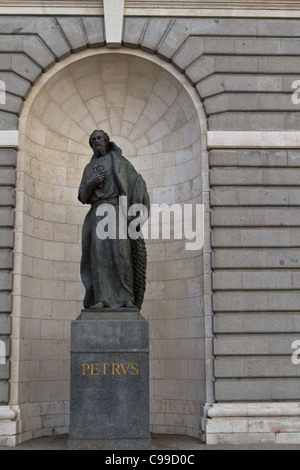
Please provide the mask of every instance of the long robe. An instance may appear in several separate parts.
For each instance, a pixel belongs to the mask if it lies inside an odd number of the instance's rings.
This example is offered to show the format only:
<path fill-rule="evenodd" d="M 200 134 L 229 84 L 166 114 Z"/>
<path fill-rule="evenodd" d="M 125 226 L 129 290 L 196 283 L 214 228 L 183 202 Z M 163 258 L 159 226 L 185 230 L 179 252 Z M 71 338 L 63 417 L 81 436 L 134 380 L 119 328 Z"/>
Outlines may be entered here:
<path fill-rule="evenodd" d="M 132 241 L 128 238 L 120 239 L 118 235 L 119 217 L 123 214 L 119 213 L 118 196 L 126 196 L 128 207 L 135 203 L 143 204 L 150 210 L 149 197 L 145 182 L 141 176 L 136 171 L 130 162 L 122 156 L 122 151 L 111 141 L 106 159 L 109 163 L 104 167 L 105 175 L 104 184 L 94 190 L 90 198 L 91 208 L 85 218 L 82 230 L 82 243 L 81 276 L 86 292 L 83 304 L 86 309 L 100 301 L 107 307 L 116 308 L 124 307 L 127 301 L 135 302 L 135 270 L 136 256 L 132 256 Z M 106 202 L 113 204 L 116 210 L 117 220 L 116 226 L 117 230 L 117 239 L 106 238 L 101 240 L 97 235 L 96 228 L 102 217 L 97 216 L 97 207 Z M 102 165 L 102 157 L 93 156 L 89 164 L 85 167 L 77 198 L 81 201 L 80 196 L 88 181 L 94 173 L 94 168 Z"/>

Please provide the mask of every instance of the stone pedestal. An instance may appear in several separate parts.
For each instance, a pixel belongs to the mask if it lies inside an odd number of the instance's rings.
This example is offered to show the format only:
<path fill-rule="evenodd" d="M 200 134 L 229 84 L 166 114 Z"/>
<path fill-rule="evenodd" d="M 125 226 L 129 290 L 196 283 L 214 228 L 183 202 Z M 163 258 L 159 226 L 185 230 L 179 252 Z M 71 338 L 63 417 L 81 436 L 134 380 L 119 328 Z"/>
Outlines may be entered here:
<path fill-rule="evenodd" d="M 149 426 L 149 334 L 148 323 L 140 314 L 138 310 L 132 309 L 103 309 L 99 310 L 83 310 L 77 319 L 71 323 L 71 385 L 69 449 L 131 450 L 150 449 L 151 445 Z"/>

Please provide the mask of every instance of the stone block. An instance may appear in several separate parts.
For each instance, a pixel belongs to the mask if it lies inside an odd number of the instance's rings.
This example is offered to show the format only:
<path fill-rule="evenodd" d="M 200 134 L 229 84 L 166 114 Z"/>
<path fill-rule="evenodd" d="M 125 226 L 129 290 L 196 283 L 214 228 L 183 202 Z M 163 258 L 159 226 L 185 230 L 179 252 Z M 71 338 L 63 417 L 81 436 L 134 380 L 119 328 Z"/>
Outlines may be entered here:
<path fill-rule="evenodd" d="M 282 226 L 295 227 L 299 226 L 299 208 L 293 208 L 287 207 L 284 212 L 282 209 L 265 209 L 265 225 L 274 226 Z"/>
<path fill-rule="evenodd" d="M 229 401 L 227 402 L 254 400 L 267 400 L 271 399 L 270 380 L 268 379 L 222 379 L 217 379 L 215 383 L 215 399 L 219 401 Z"/>
<path fill-rule="evenodd" d="M 298 432 L 281 432 L 277 434 L 275 439 L 276 444 L 290 444 L 288 445 L 295 444 L 299 444 L 300 438 L 300 433 Z"/>
<path fill-rule="evenodd" d="M 258 333 L 290 333 L 291 331 L 295 333 L 300 333 L 300 318 L 299 314 L 291 312 L 277 313 L 272 312 L 272 314 L 264 313 L 256 314 L 248 313 L 238 316 L 235 314 L 216 314 L 214 317 L 214 324 L 213 329 L 215 334 L 222 333 Z"/>
<path fill-rule="evenodd" d="M 4 148 L 0 149 L 0 167 L 15 167 L 16 165 L 16 151 L 12 149 L 7 149 Z M 5 180 L 2 181 L 5 182 Z M 13 180 L 14 182 L 14 177 Z M 1 172 L 1 168 L 0 170 Z"/>
<path fill-rule="evenodd" d="M 281 271 L 262 271 L 254 272 L 256 271 L 243 272 L 219 271 L 213 274 L 213 281 L 214 289 L 218 290 L 229 289 L 241 289 L 250 290 L 255 289 L 260 290 L 275 289 L 273 290 L 282 289 L 290 289 L 297 288 L 299 281 L 293 276 L 294 272 L 288 271 L 283 272 Z"/>
<path fill-rule="evenodd" d="M 264 205 L 269 206 L 280 206 L 298 204 L 298 199 L 300 202 L 300 191 L 296 190 L 290 190 L 287 188 L 264 188 L 255 186 L 257 187 L 249 188 L 245 187 L 242 189 L 230 188 L 232 187 L 224 188 L 213 188 L 211 192 L 211 204 L 215 206 L 236 206 L 240 205 L 245 206 L 260 206 Z"/>
<path fill-rule="evenodd" d="M 226 206 L 230 205 L 235 206 L 239 205 L 239 199 L 240 193 L 239 189 L 228 187 L 230 188 L 221 188 L 215 187 L 217 188 L 213 188 L 212 187 L 210 196 L 211 200 L 211 205 L 214 206 Z"/>
<path fill-rule="evenodd" d="M 245 93 L 224 93 L 216 96 L 210 97 L 205 100 L 205 107 L 209 115 L 227 112 L 228 111 L 259 111 L 263 109 L 262 102 L 262 96 L 257 93 L 251 93 L 251 100 L 249 100 L 249 95 Z"/>
<path fill-rule="evenodd" d="M 87 47 L 85 36 L 82 24 L 80 18 L 64 17 L 58 17 L 57 20 L 58 24 L 62 30 L 69 43 L 72 52 L 79 52 Z"/>
<path fill-rule="evenodd" d="M 47 17 L 37 17 L 36 22 L 36 31 L 47 46 L 52 52 L 55 56 L 57 60 L 62 60 L 70 55 L 70 49 L 59 27 L 55 18 Z"/>
<path fill-rule="evenodd" d="M 292 185 L 296 185 L 296 182 L 300 176 L 300 170 L 294 168 L 286 169 L 268 169 L 264 170 L 263 175 L 263 181 L 265 185 L 282 185 L 280 186 L 288 185 L 286 186 Z"/>
<path fill-rule="evenodd" d="M 49 69 L 50 67 L 54 65 L 55 61 L 54 55 L 50 51 L 40 39 L 38 36 L 29 35 L 27 36 L 23 36 L 23 51 L 30 57 L 45 71 Z"/>
<path fill-rule="evenodd" d="M 259 356 L 258 357 L 253 356 L 249 357 L 224 357 L 216 358 L 214 362 L 215 378 L 229 378 L 274 377 L 299 377 L 299 366 L 293 364 L 290 356 L 273 356 L 269 357 Z"/>
<path fill-rule="evenodd" d="M 200 37 L 190 37 L 182 46 L 173 58 L 173 64 L 180 69 L 184 70 L 193 62 L 203 54 L 204 48 L 204 38 Z"/>
<path fill-rule="evenodd" d="M 211 240 L 212 246 L 213 248 L 228 247 L 240 247 L 241 245 L 241 235 L 240 231 L 232 229 L 228 229 L 224 228 L 223 229 L 213 228 L 211 235 Z"/>
<path fill-rule="evenodd" d="M 5 104 L 1 104 L 0 107 L 1 110 L 19 115 L 21 112 L 23 104 L 23 100 L 19 97 L 15 96 L 8 92 L 6 92 L 6 97 Z"/>
<path fill-rule="evenodd" d="M 290 191 L 286 188 L 264 188 L 257 187 L 253 188 L 248 188 L 240 191 L 240 205 L 256 205 L 277 206 L 275 205 L 282 206 L 287 205 L 291 202 Z"/>
<path fill-rule="evenodd" d="M 286 166 L 292 167 L 296 167 L 300 165 L 300 152 L 296 150 L 291 150 L 287 152 L 288 161 L 288 165 Z"/>
<path fill-rule="evenodd" d="M 230 378 L 232 377 L 237 378 L 245 376 L 244 369 L 244 362 L 243 358 L 235 357 L 226 358 L 222 357 L 216 357 L 214 360 L 214 377 L 218 379 L 223 378 Z"/>
<path fill-rule="evenodd" d="M 10 113 L 2 110 L 0 114 L 0 128 L 2 131 L 5 130 L 14 130 L 18 128 L 18 116 L 15 114 Z"/>
<path fill-rule="evenodd" d="M 265 110 L 272 111 L 272 110 L 276 111 L 280 110 L 284 112 L 285 111 L 295 111 L 295 106 L 290 97 L 289 93 L 266 93 L 264 94 L 259 94 L 260 104 L 259 110 L 263 111 Z"/>
<path fill-rule="evenodd" d="M 202 80 L 211 75 L 215 72 L 214 68 L 215 68 L 214 58 L 209 56 L 202 56 L 192 64 L 185 70 L 185 72 L 188 78 L 191 82 L 193 85 L 197 84 Z"/>
<path fill-rule="evenodd" d="M 65 243 L 47 241 L 43 241 L 42 244 L 43 254 L 43 258 L 45 259 L 61 261 L 65 260 Z"/>
<path fill-rule="evenodd" d="M 5 207 L 0 207 L 0 226 L 3 227 L 9 227 L 13 228 L 14 226 L 14 212 L 13 208 Z"/>
<path fill-rule="evenodd" d="M 10 185 L 14 186 L 15 182 L 15 170 L 11 168 L 6 168 L 2 167 L 1 169 L 0 167 L 0 186 L 6 186 Z"/>
<path fill-rule="evenodd" d="M 256 168 L 213 168 L 210 173 L 210 179 L 211 185 L 248 185 L 255 184 L 257 185 L 265 183 L 265 181 L 267 174 L 262 169 Z M 283 170 L 278 170 L 281 172 Z M 269 178 L 270 181 L 270 175 Z"/>
<path fill-rule="evenodd" d="M 143 32 L 148 20 L 145 18 L 124 18 L 123 37 L 123 44 L 128 47 L 139 47 Z"/>
<path fill-rule="evenodd" d="M 1 335 L 10 335 L 11 333 L 11 319 L 10 315 L 2 314 L 0 314 L 0 327 Z"/>
<path fill-rule="evenodd" d="M 239 229 L 221 228 L 223 229 L 214 228 L 212 234 L 212 247 L 235 247 L 239 248 L 244 247 L 259 247 L 263 248 L 268 247 L 287 247 L 298 246 L 300 234 L 298 227 L 291 230 L 288 228 L 267 229 L 259 228 L 249 228 Z"/>
<path fill-rule="evenodd" d="M 246 54 L 255 55 L 253 54 L 262 55 L 280 55 L 282 52 L 282 46 L 281 39 L 275 39 L 274 37 L 268 38 L 256 37 L 258 38 L 245 38 L 235 39 L 235 54 Z"/>
<path fill-rule="evenodd" d="M 13 230 L 8 228 L 0 228 L 1 250 L 3 248 L 13 248 L 14 234 Z"/>
<path fill-rule="evenodd" d="M 271 131 L 294 130 L 299 130 L 299 122 L 287 124 L 287 120 L 291 117 L 292 112 L 245 112 L 239 111 L 241 112 L 228 112 L 221 114 L 213 115 L 208 117 L 208 126 L 210 130 L 231 131 L 229 130 L 244 131 Z"/>
<path fill-rule="evenodd" d="M 13 255 L 11 250 L 7 249 L 0 249 L 0 269 L 12 269 L 13 265 Z"/>
<path fill-rule="evenodd" d="M 0 66 L 1 70 L 10 70 L 11 64 L 11 57 L 7 54 L 0 53 Z"/>
<path fill-rule="evenodd" d="M 4 187 L 0 187 L 0 206 L 10 206 L 14 207 L 15 203 L 15 191 L 13 187 L 11 186 L 2 186 Z"/>
<path fill-rule="evenodd" d="M 288 310 L 289 311 L 299 311 L 299 306 L 300 296 L 297 291 L 286 291 L 288 292 L 277 290 L 277 292 L 270 291 L 268 294 L 268 309 L 272 311 Z"/>
<path fill-rule="evenodd" d="M 7 381 L 5 380 L 0 380 L 0 404 L 4 404 L 8 403 L 9 399 L 9 385 Z M 1 427 L 0 429 L 0 437 L 1 435 Z"/>
<path fill-rule="evenodd" d="M 6 52 L 4 53 L 11 52 L 22 52 L 23 48 L 22 47 L 23 41 L 21 36 L 13 35 L 15 36 L 3 34 L 2 36 L 1 47 L 1 52 Z"/>
<path fill-rule="evenodd" d="M 16 32 L 21 31 L 24 33 L 32 33 L 36 32 L 36 17 L 29 17 L 11 16 L 8 22 L 6 17 L 4 16 L 0 18 L 0 27 L 2 32 L 6 34 L 16 34 Z"/>
<path fill-rule="evenodd" d="M 268 354 L 269 352 L 269 337 L 266 335 L 218 335 L 214 340 L 214 354 L 218 356 L 223 355 L 235 356 L 238 355 L 245 356 L 243 355 Z"/>
<path fill-rule="evenodd" d="M 12 275 L 11 271 L 1 270 L 0 271 L 0 291 L 7 291 L 12 290 Z"/>
<path fill-rule="evenodd" d="M 221 292 L 222 291 L 214 293 L 213 303 L 213 307 L 215 311 L 224 311 L 222 312 L 230 311 L 234 312 L 245 311 L 266 311 L 270 306 L 268 300 L 270 299 L 267 297 L 272 295 L 265 292 L 225 292 L 227 291 Z"/>
<path fill-rule="evenodd" d="M 220 40 L 216 37 L 212 38 L 213 37 L 206 38 L 207 48 L 208 51 L 218 51 L 219 54 L 225 51 L 231 50 L 228 45 L 224 45 L 224 36 L 228 35 L 232 36 L 232 32 L 234 29 L 236 35 L 244 35 L 245 28 L 255 36 L 255 23 L 248 20 L 240 19 L 233 19 L 225 18 L 216 20 L 211 18 L 190 18 L 188 19 L 176 19 L 173 24 L 171 29 L 159 49 L 159 54 L 168 58 L 174 54 L 189 36 L 205 36 L 207 33 L 210 36 L 222 36 L 222 40 Z M 230 37 L 227 42 L 232 44 L 232 40 Z M 193 37 L 189 39 L 197 39 Z"/>
<path fill-rule="evenodd" d="M 299 377 L 300 373 L 298 366 L 292 363 L 290 355 L 286 356 L 275 356 L 270 348 L 271 357 L 261 357 L 249 358 L 245 359 L 245 376 L 248 377 L 283 377 L 287 377 L 291 378 L 295 377 Z M 284 350 L 287 351 L 287 348 Z"/>
<path fill-rule="evenodd" d="M 287 355 L 291 360 L 291 352 L 294 352 L 295 350 L 292 346 L 293 343 L 300 340 L 300 336 L 295 333 L 288 333 L 284 334 L 279 334 L 275 336 L 275 335 L 270 336 L 269 341 L 269 351 L 271 355 Z"/>
<path fill-rule="evenodd" d="M 256 23 L 257 27 L 257 35 L 276 37 L 298 37 L 299 33 L 299 25 L 297 21 L 293 19 L 287 19 L 283 21 L 279 19 L 270 19 L 266 24 L 265 20 L 257 19 Z"/>
<path fill-rule="evenodd" d="M 7 313 L 5 312 L 10 313 L 11 311 L 12 305 L 12 301 L 11 294 L 8 292 L 0 292 L 0 312 Z"/>
<path fill-rule="evenodd" d="M 163 400 L 172 400 L 178 399 L 178 380 L 173 380 L 169 379 L 167 380 L 154 380 L 154 396 L 162 401 Z"/>
<path fill-rule="evenodd" d="M 186 20 L 185 26 L 180 19 L 175 19 L 170 27 L 166 36 L 163 41 L 159 46 L 158 51 L 158 55 L 168 60 L 172 59 L 171 58 L 181 45 L 187 38 L 189 35 L 190 20 Z"/>
<path fill-rule="evenodd" d="M 81 20 L 87 40 L 87 44 L 91 47 L 96 47 L 103 46 L 105 42 L 103 18 L 99 17 L 82 17 Z"/>
<path fill-rule="evenodd" d="M 58 340 L 62 340 L 64 336 L 63 337 L 64 333 L 61 327 L 61 323 L 57 320 L 51 320 L 47 319 L 45 320 L 42 319 L 40 325 L 41 333 L 40 331 L 41 337 L 41 339 L 45 340 L 52 339 Z"/>
<path fill-rule="evenodd" d="M 11 56 L 11 66 L 10 70 L 17 73 L 32 83 L 36 83 L 41 74 L 42 69 L 27 57 L 23 54 L 16 53 Z"/>
<path fill-rule="evenodd" d="M 223 289 L 229 290 L 234 289 L 232 290 L 242 289 L 243 286 L 242 281 L 242 275 L 240 272 L 222 271 L 218 271 L 213 273 L 212 283 L 214 291 L 219 290 L 225 290 Z"/>
<path fill-rule="evenodd" d="M 246 207 L 238 208 L 240 207 L 232 208 L 223 207 L 219 208 L 212 209 L 211 214 L 211 225 L 214 226 L 255 226 L 273 225 L 275 224 L 267 224 L 266 217 L 267 209 L 245 208 Z M 279 225 L 278 222 L 275 225 Z"/>
<path fill-rule="evenodd" d="M 209 445 L 251 445 L 255 444 L 266 445 L 275 443 L 275 433 L 228 433 L 224 434 L 214 433 L 208 433 L 206 437 L 206 444 Z"/>
<path fill-rule="evenodd" d="M 8 361 L 7 360 L 5 364 L 0 363 L 0 381 L 2 380 L 6 380 L 10 378 L 10 362 Z"/>
<path fill-rule="evenodd" d="M 166 32 L 169 26 L 171 25 L 172 21 L 170 18 L 150 18 L 147 22 L 146 28 L 144 32 L 140 48 L 148 52 L 156 52 L 157 48 L 160 43 L 163 36 Z"/>
<path fill-rule="evenodd" d="M 270 378 L 223 379 L 217 379 L 215 386 L 215 399 L 219 401 L 261 401 L 284 400 L 299 400 L 299 388 L 300 378 L 288 378 Z"/>
<path fill-rule="evenodd" d="M 233 418 L 229 417 L 221 420 L 219 419 L 214 419 L 209 423 L 208 430 L 208 434 L 213 434 L 217 432 L 221 434 L 234 433 L 240 434 L 241 433 L 248 433 L 248 420 L 246 417 L 242 418 Z"/>
<path fill-rule="evenodd" d="M 177 344 L 177 340 L 175 339 L 164 339 L 161 338 L 157 339 L 153 339 L 153 344 L 152 342 L 153 348 L 153 357 L 156 359 L 161 359 L 174 358 L 178 357 Z"/>
<path fill-rule="evenodd" d="M 210 96 L 217 93 L 226 92 L 275 92 L 290 91 L 291 87 L 290 81 L 284 88 L 283 77 L 273 76 L 238 75 L 232 75 L 229 73 L 210 77 L 204 80 L 197 85 L 197 88 L 202 97 Z"/>
<path fill-rule="evenodd" d="M 82 301 L 82 300 L 84 296 L 84 287 L 81 281 L 75 281 L 69 282 L 71 281 L 65 281 L 65 300 L 73 301 L 72 300 Z"/>
<path fill-rule="evenodd" d="M 105 309 L 100 311 L 83 310 L 77 320 L 73 321 L 71 325 L 71 390 L 69 447 L 73 449 L 109 449 L 113 450 L 140 449 L 150 448 L 149 420 L 149 351 L 148 324 L 139 314 L 138 310 L 133 309 L 119 310 Z"/>

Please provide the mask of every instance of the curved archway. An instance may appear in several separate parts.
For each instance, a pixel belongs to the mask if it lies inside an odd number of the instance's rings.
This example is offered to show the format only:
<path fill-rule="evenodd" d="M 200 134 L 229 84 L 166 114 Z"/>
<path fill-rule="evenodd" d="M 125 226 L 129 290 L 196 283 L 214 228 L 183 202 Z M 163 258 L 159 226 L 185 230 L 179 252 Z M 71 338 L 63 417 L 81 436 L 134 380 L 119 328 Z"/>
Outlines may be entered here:
<path fill-rule="evenodd" d="M 142 174 L 147 183 L 152 203 L 194 203 L 207 202 L 206 134 L 205 121 L 200 102 L 183 77 L 173 68 L 159 59 L 137 51 L 122 49 L 117 52 L 102 49 L 77 54 L 58 64 L 41 78 L 25 104 L 20 121 L 20 147 L 17 171 L 16 241 L 14 279 L 14 305 L 13 316 L 15 338 L 12 365 L 12 404 L 20 405 L 24 440 L 40 433 L 67 432 L 69 388 L 69 322 L 76 318 L 82 307 L 83 287 L 79 277 L 82 221 L 87 209 L 77 201 L 77 192 L 83 168 L 92 156 L 87 139 L 94 129 L 103 128 L 122 149 L 124 154 Z M 210 382 L 206 380 L 211 361 L 205 352 L 209 335 L 206 323 L 210 312 L 204 310 L 210 294 L 206 272 L 208 245 L 201 251 L 186 251 L 184 240 L 148 240 L 148 283 L 142 314 L 149 320 L 151 343 L 151 395 L 152 431 L 186 434 L 199 437 L 200 423 L 200 404 L 211 400 Z"/>

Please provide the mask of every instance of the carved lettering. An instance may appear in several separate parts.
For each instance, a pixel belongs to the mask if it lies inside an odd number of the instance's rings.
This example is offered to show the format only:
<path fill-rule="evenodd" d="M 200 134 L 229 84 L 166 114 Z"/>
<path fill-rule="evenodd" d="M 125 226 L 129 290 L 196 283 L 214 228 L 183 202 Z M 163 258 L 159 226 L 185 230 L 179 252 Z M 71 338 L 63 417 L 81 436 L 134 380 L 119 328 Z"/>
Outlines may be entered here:
<path fill-rule="evenodd" d="M 81 376 L 104 376 L 108 375 L 117 376 L 123 376 L 130 375 L 135 376 L 139 374 L 139 363 L 125 363 L 82 363 L 82 371 Z"/>
<path fill-rule="evenodd" d="M 116 363 L 113 363 L 112 366 L 112 375 L 115 375 L 115 372 L 120 375 L 119 368 L 120 368 L 120 364 Z"/>
<path fill-rule="evenodd" d="M 121 367 L 123 371 L 124 375 L 126 375 L 128 371 L 130 364 L 130 362 L 127 366 L 127 368 L 125 368 L 123 363 L 121 363 Z"/>
<path fill-rule="evenodd" d="M 131 368 L 136 372 L 131 372 L 131 375 L 138 375 L 139 372 L 137 368 L 138 366 L 138 364 L 137 363 L 133 363 L 132 365 L 131 363 Z"/>
<path fill-rule="evenodd" d="M 86 363 L 83 363 L 82 366 L 82 374 L 80 375 L 85 375 L 87 370 L 91 369 L 90 368 L 90 365 Z"/>

